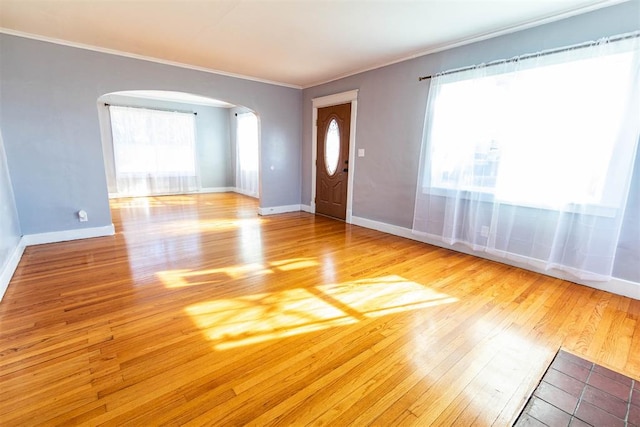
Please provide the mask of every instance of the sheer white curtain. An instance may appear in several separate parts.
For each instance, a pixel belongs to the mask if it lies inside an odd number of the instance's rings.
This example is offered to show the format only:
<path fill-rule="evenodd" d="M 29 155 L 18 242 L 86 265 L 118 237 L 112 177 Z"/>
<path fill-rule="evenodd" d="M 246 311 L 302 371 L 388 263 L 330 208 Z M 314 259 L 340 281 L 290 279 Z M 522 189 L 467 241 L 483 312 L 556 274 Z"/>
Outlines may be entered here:
<path fill-rule="evenodd" d="M 587 47 L 542 55 L 435 77 L 431 82 L 426 116 L 413 226 L 414 233 L 449 244 L 461 243 L 471 248 L 546 269 L 559 269 L 585 280 L 608 280 L 611 276 L 638 145 L 640 118 L 640 82 L 639 37 L 632 37 L 618 41 L 602 40 Z"/>
<path fill-rule="evenodd" d="M 141 108 L 110 106 L 116 181 L 118 196 L 135 196 L 188 193 L 199 190 L 199 179 L 196 164 L 195 141 L 195 119 L 192 113 L 171 112 Z"/>
<path fill-rule="evenodd" d="M 259 197 L 259 140 L 258 118 L 254 113 L 242 113 L 237 115 L 236 126 L 236 190 L 241 193 L 254 197 Z"/>

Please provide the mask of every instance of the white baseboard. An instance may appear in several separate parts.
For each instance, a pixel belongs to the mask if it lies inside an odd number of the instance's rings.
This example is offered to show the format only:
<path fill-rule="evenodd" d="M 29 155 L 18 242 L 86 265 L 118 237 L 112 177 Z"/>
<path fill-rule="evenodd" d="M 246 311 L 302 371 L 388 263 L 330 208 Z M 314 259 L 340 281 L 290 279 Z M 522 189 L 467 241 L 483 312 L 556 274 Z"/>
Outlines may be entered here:
<path fill-rule="evenodd" d="M 310 205 L 306 205 L 302 204 L 300 206 L 300 210 L 306 212 L 310 213 L 314 213 Z"/>
<path fill-rule="evenodd" d="M 582 284 L 593 288 L 628 297 L 633 299 L 640 300 L 640 283 L 639 283 L 617 278 L 613 278 L 608 282 L 592 282 L 586 281 Z"/>
<path fill-rule="evenodd" d="M 6 264 L 0 273 L 0 301 L 1 301 L 7 289 L 15 271 L 19 263 L 25 248 L 24 240 L 25 239 L 21 238 L 8 260 Z"/>
<path fill-rule="evenodd" d="M 406 228 L 385 223 L 356 216 L 352 216 L 352 224 L 379 231 L 398 236 L 414 240 L 420 240 L 412 232 L 412 230 Z"/>
<path fill-rule="evenodd" d="M 108 226 L 88 228 L 77 229 L 53 232 L 24 235 L 23 239 L 25 246 L 53 243 L 73 240 L 107 236 L 111 236 L 115 234 L 115 229 L 112 223 Z"/>
<path fill-rule="evenodd" d="M 364 218 L 352 216 L 352 224 L 417 241 L 483 258 L 557 278 L 634 299 L 640 300 L 640 283 L 617 278 L 613 278 L 607 282 L 601 282 L 582 280 L 578 279 L 570 274 L 555 270 L 546 270 L 538 268 L 526 263 L 519 262 L 505 258 L 496 256 L 483 252 L 476 252 L 470 249 L 460 245 L 453 246 L 440 241 L 427 237 L 414 234 L 411 229 L 406 228 Z"/>
<path fill-rule="evenodd" d="M 249 197 L 258 198 L 258 197 L 256 194 L 252 193 L 249 192 L 239 188 L 232 188 L 231 192 L 232 191 L 238 194 L 241 194 Z"/>
<path fill-rule="evenodd" d="M 0 301 L 5 293 L 22 256 L 26 247 L 28 246 L 89 238 L 109 236 L 116 234 L 113 224 L 106 226 L 80 229 L 24 235 L 23 235 L 4 268 L 0 272 Z"/>
<path fill-rule="evenodd" d="M 301 205 L 297 204 L 295 205 L 280 206 L 263 208 L 259 207 L 258 210 L 258 214 L 262 216 L 272 215 L 277 214 L 292 212 L 296 212 L 301 210 Z"/>
<path fill-rule="evenodd" d="M 207 188 L 202 188 L 197 192 L 202 193 L 217 193 L 230 192 L 234 192 L 237 190 L 233 187 L 205 187 Z"/>

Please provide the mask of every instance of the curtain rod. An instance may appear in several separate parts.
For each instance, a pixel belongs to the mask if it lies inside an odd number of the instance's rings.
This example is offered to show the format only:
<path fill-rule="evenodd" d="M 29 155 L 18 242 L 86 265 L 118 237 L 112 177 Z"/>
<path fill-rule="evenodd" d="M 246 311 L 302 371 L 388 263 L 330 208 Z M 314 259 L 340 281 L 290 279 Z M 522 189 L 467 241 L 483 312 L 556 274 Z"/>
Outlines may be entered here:
<path fill-rule="evenodd" d="M 134 106 L 126 105 L 121 105 L 105 103 L 104 104 L 106 107 L 113 106 L 117 107 L 134 108 L 153 110 L 169 112 L 173 112 L 180 113 L 197 115 L 197 112 L 193 111 L 184 111 L 172 109 L 165 109 L 153 107 Z"/>
<path fill-rule="evenodd" d="M 492 61 L 482 65 L 486 67 L 494 66 L 519 60 L 548 55 L 567 51 L 580 49 L 592 46 L 599 41 L 590 41 L 582 43 L 568 46 L 560 48 L 552 49 L 536 53 L 526 54 L 509 59 L 503 59 Z M 453 74 L 470 70 L 478 67 L 478 65 L 474 65 L 446 71 L 432 75 L 423 76 L 418 78 L 419 82 L 430 79 L 436 75 L 444 75 Z M 640 37 L 640 31 L 637 31 L 602 39 L 608 42 L 614 42 L 633 38 Z"/>

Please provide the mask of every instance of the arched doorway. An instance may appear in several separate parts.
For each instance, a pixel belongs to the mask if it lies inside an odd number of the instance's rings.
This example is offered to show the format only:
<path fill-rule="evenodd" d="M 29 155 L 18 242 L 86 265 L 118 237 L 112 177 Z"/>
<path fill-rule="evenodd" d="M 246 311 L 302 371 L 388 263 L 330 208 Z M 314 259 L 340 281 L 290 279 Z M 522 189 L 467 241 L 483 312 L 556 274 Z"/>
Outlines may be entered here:
<path fill-rule="evenodd" d="M 98 98 L 98 108 L 108 189 L 110 198 L 137 196 L 234 191 L 254 197 L 259 197 L 260 180 L 259 165 L 259 147 L 260 141 L 259 120 L 255 112 L 243 107 L 206 97 L 179 92 L 139 90 L 108 93 Z M 250 150 L 239 138 L 247 139 L 248 134 L 252 143 Z M 248 129 L 238 127 L 247 121 L 252 122 Z M 251 173 L 238 173 L 248 169 L 247 164 L 251 164 Z M 245 120 L 251 116 L 255 120 Z"/>

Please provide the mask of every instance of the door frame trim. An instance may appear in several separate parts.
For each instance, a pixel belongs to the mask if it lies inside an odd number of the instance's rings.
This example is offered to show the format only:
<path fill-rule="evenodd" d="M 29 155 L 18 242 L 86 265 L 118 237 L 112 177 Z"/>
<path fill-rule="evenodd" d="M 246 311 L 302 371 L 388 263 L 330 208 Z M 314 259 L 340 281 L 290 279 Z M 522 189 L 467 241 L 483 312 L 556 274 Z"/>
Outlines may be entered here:
<path fill-rule="evenodd" d="M 349 141 L 349 162 L 348 166 L 349 170 L 347 185 L 347 202 L 345 222 L 351 224 L 352 220 L 353 188 L 355 169 L 355 153 L 357 102 L 358 89 L 353 90 L 326 96 L 314 98 L 312 100 L 312 178 L 310 213 L 316 213 L 316 187 L 317 167 L 316 163 L 317 157 L 317 127 L 318 109 L 325 107 L 349 103 L 351 104 L 350 130 Z"/>

